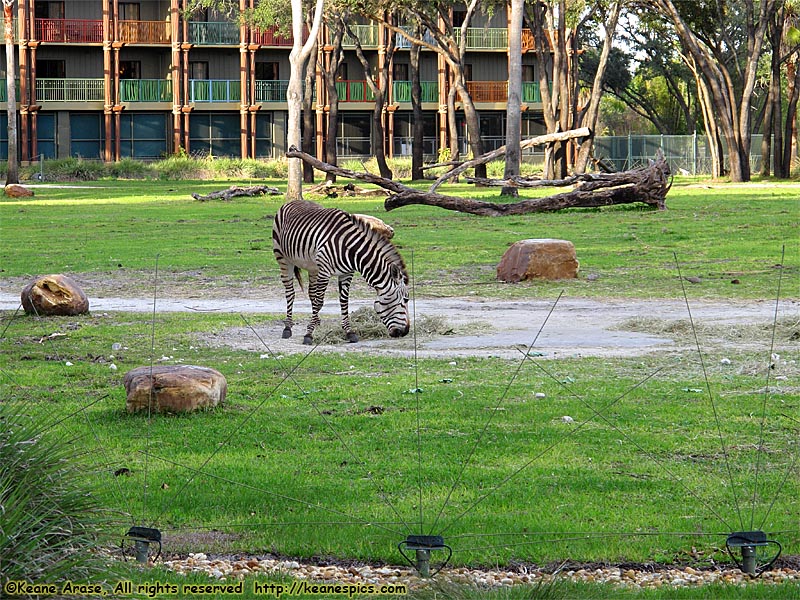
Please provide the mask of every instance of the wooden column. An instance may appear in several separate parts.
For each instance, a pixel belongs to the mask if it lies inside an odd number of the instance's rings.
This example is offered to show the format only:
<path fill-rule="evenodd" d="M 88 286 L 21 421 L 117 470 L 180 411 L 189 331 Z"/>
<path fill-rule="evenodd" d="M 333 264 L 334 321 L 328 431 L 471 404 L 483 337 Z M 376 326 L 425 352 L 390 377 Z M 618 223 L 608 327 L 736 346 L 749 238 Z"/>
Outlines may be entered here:
<path fill-rule="evenodd" d="M 177 153 L 182 146 L 181 141 L 181 99 L 182 95 L 180 68 L 181 55 L 180 50 L 181 33 L 180 24 L 180 10 L 178 0 L 171 0 L 170 5 L 170 34 L 171 52 L 170 75 L 172 90 L 172 152 Z"/>

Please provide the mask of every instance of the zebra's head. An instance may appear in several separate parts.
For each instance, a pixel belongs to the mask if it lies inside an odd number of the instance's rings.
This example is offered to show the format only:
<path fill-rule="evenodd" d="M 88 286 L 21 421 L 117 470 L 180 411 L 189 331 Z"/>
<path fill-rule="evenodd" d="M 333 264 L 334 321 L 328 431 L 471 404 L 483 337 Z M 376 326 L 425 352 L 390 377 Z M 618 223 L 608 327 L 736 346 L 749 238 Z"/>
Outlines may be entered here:
<path fill-rule="evenodd" d="M 374 303 L 375 310 L 379 317 L 386 327 L 391 337 L 402 337 L 408 334 L 410 326 L 408 311 L 409 294 L 408 289 L 408 277 L 404 269 L 393 263 L 390 267 L 390 275 L 385 286 L 376 289 L 377 297 Z"/>

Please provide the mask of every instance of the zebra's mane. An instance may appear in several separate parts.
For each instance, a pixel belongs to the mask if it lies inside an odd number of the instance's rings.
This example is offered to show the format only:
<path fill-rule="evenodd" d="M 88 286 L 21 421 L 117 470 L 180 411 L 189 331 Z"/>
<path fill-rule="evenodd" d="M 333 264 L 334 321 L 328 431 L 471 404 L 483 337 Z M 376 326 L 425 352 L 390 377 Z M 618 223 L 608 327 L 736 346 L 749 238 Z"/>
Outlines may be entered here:
<path fill-rule="evenodd" d="M 383 235 L 374 229 L 366 222 L 345 211 L 341 211 L 358 227 L 359 227 L 366 237 L 370 238 L 373 243 L 384 251 L 389 262 L 398 266 L 403 274 L 406 282 L 408 281 L 407 269 L 403 258 L 394 244 Z"/>

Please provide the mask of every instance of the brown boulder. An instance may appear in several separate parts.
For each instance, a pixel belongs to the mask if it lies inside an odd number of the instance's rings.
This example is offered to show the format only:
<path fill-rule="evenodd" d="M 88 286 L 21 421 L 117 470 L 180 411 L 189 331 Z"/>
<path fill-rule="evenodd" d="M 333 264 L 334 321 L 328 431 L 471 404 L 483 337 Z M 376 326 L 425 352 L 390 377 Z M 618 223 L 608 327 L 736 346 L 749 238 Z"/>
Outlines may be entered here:
<path fill-rule="evenodd" d="M 550 280 L 576 278 L 578 273 L 579 263 L 576 257 L 574 245 L 570 241 L 553 239 L 528 239 L 514 243 L 504 254 L 497 268 L 497 278 L 502 281 L 513 282 L 534 278 L 541 278 Z"/>
<path fill-rule="evenodd" d="M 27 285 L 21 293 L 21 302 L 26 313 L 41 315 L 75 315 L 84 314 L 89 311 L 89 303 L 88 298 L 76 282 L 68 276 L 57 274 L 52 274 L 38 277 Z"/>
<path fill-rule="evenodd" d="M 212 368 L 190 365 L 161 365 L 151 367 L 147 366 L 135 368 L 125 374 L 123 381 L 127 394 L 126 407 L 128 412 L 147 411 L 152 397 L 152 404 L 148 409 L 152 412 L 192 412 L 202 408 L 213 407 L 224 401 L 227 390 L 226 379 L 221 373 Z"/>
<path fill-rule="evenodd" d="M 34 192 L 31 190 L 19 184 L 9 184 L 4 187 L 4 192 L 7 197 L 17 198 L 20 197 L 30 197 L 34 196 Z"/>

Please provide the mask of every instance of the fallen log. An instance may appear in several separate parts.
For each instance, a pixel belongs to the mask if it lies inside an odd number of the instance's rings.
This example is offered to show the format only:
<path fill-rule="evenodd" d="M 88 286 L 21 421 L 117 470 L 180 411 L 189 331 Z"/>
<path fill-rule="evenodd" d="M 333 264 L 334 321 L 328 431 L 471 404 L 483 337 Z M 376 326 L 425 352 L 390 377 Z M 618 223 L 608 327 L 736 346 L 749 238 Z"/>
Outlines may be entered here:
<path fill-rule="evenodd" d="M 279 195 L 282 193 L 276 188 L 264 185 L 257 185 L 248 187 L 232 186 L 228 189 L 210 193 L 204 196 L 197 193 L 190 194 L 194 199 L 199 201 L 218 200 L 230 201 L 232 198 L 246 196 L 250 197 L 264 195 Z"/>
<path fill-rule="evenodd" d="M 444 195 L 430 191 L 420 191 L 370 173 L 359 173 L 323 162 L 293 147 L 285 155 L 291 158 L 299 158 L 321 171 L 343 177 L 365 181 L 379 186 L 394 192 L 383 203 L 387 211 L 413 204 L 436 206 L 444 209 L 486 216 L 500 216 L 555 211 L 567 208 L 589 208 L 641 202 L 661 210 L 666 209 L 665 198 L 671 186 L 669 167 L 662 153 L 646 167 L 629 171 L 610 174 L 585 174 L 572 177 L 568 185 L 576 184 L 574 190 L 541 198 L 527 199 L 512 203 L 496 203 Z"/>

